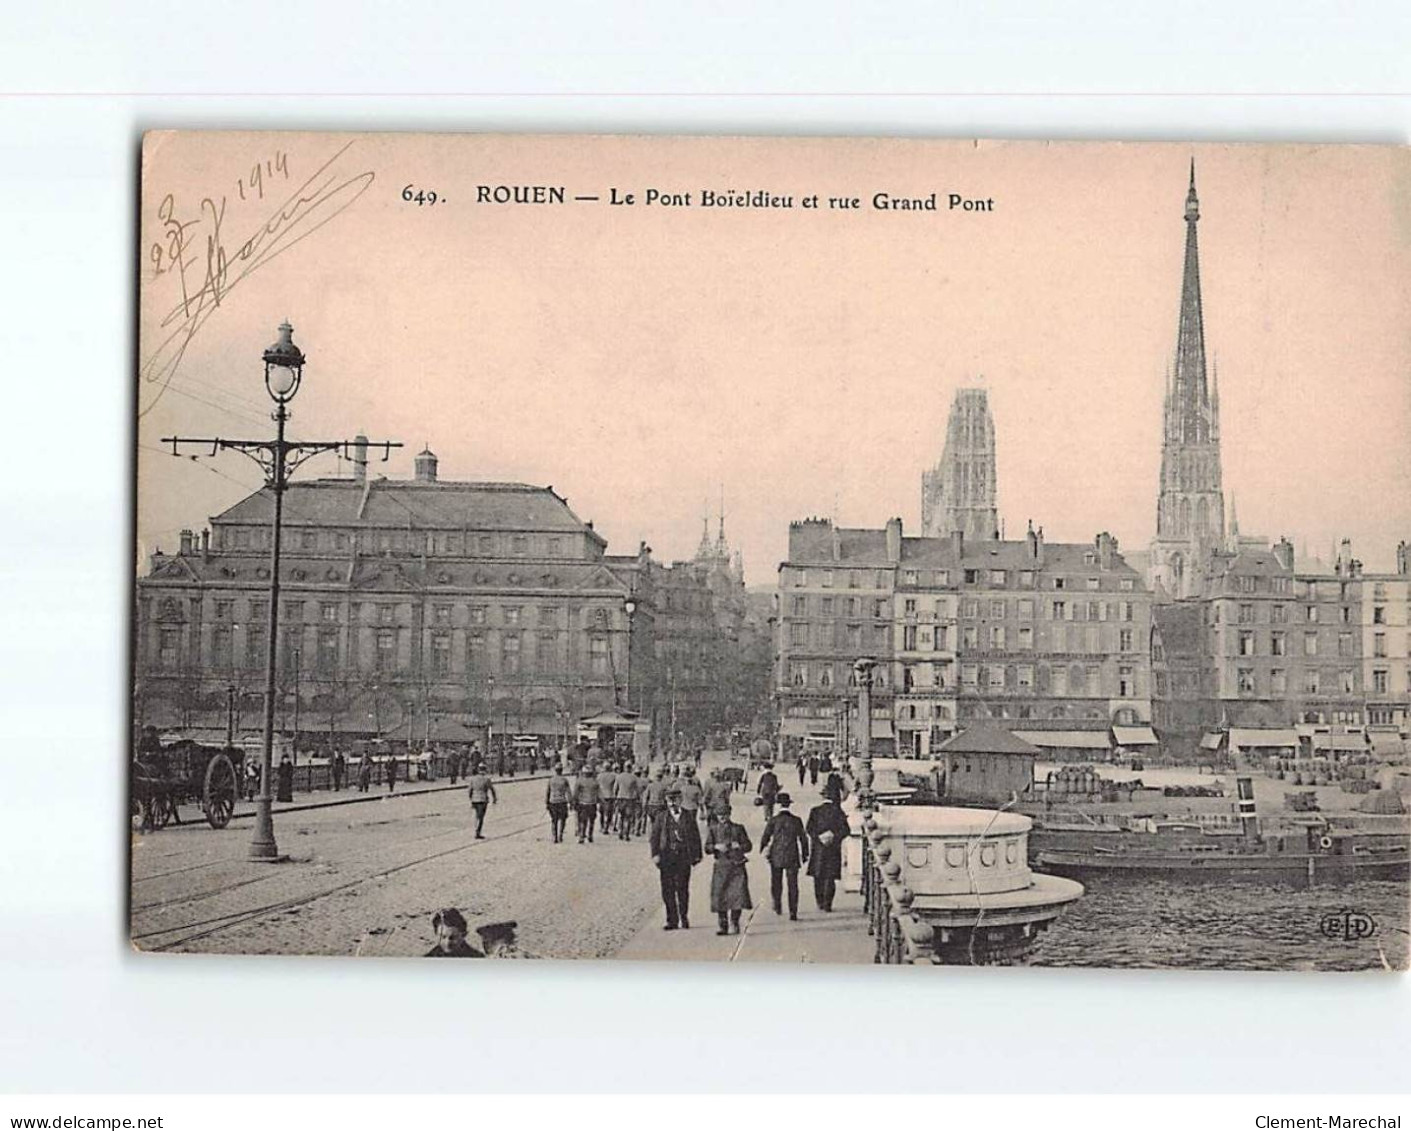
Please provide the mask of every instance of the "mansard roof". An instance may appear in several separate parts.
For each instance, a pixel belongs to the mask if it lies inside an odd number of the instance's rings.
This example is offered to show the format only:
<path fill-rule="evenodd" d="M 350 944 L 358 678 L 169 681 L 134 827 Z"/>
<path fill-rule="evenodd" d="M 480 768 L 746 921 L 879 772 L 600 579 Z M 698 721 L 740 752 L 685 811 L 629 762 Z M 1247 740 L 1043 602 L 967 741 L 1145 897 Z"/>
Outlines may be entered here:
<path fill-rule="evenodd" d="M 290 482 L 285 494 L 284 519 L 288 525 L 391 527 L 458 530 L 462 529 L 564 533 L 588 532 L 598 538 L 551 488 L 504 482 L 424 482 L 376 478 L 364 483 L 345 478 Z M 272 496 L 263 488 L 211 519 L 213 523 L 269 523 L 272 518 Z"/>

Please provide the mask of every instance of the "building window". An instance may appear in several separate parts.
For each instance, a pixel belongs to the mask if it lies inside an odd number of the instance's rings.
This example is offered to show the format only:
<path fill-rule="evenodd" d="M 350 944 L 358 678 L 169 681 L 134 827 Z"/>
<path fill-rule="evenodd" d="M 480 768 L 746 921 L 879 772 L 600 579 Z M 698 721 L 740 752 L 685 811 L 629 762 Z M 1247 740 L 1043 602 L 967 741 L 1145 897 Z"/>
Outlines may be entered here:
<path fill-rule="evenodd" d="M 1304 689 L 1306 694 L 1310 694 L 1315 695 L 1319 693 L 1319 673 L 1317 669 L 1306 669 L 1305 674 Z"/>
<path fill-rule="evenodd" d="M 1001 625 L 990 625 L 989 642 L 990 650 L 1004 650 L 1006 646 L 1006 633 L 1005 626 Z"/>
<path fill-rule="evenodd" d="M 963 572 L 964 584 L 974 584 L 978 583 L 980 570 L 972 568 L 966 568 Z"/>
<path fill-rule="evenodd" d="M 251 669 L 261 668 L 266 665 L 267 630 L 261 625 L 247 627 L 245 635 L 245 667 Z"/>
<path fill-rule="evenodd" d="M 1352 635 L 1349 633 L 1340 633 L 1338 639 L 1338 655 L 1341 657 L 1350 657 L 1353 653 L 1353 648 Z"/>
<path fill-rule="evenodd" d="M 1022 619 L 1032 619 L 1034 614 L 1034 603 L 1032 599 L 1025 598 L 1019 600 L 1017 604 L 1018 612 L 1018 616 Z"/>
<path fill-rule="evenodd" d="M 1240 668 L 1238 671 L 1238 689 L 1240 694 L 1254 694 L 1255 688 L 1255 679 L 1253 669 L 1247 668 Z"/>
<path fill-rule="evenodd" d="M 989 614 L 991 618 L 996 618 L 1001 619 L 1005 617 L 1007 612 L 1007 602 L 1003 599 L 991 599 L 989 607 Z"/>
<path fill-rule="evenodd" d="M 884 619 L 888 616 L 887 609 L 887 602 L 884 600 L 876 600 L 874 606 L 874 617 L 878 619 Z"/>
<path fill-rule="evenodd" d="M 563 556 L 563 539 L 558 536 L 549 536 L 546 541 L 546 551 L 548 557 L 556 558 Z"/>
<path fill-rule="evenodd" d="M 335 602 L 322 602 L 320 605 L 320 619 L 325 623 L 337 623 L 339 618 L 339 605 Z"/>
<path fill-rule="evenodd" d="M 978 666 L 971 664 L 961 665 L 961 682 L 963 687 L 973 689 L 977 687 L 978 683 Z"/>
<path fill-rule="evenodd" d="M 917 614 L 917 601 L 913 598 L 904 599 L 904 616 L 914 618 Z"/>
<path fill-rule="evenodd" d="M 1352 694 L 1354 691 L 1354 674 L 1352 670 L 1343 668 L 1340 672 L 1340 686 L 1342 694 Z"/>
<path fill-rule="evenodd" d="M 469 608 L 469 620 L 472 625 L 484 625 L 486 622 L 486 607 L 482 605 L 474 605 Z"/>
<path fill-rule="evenodd" d="M 1309 632 L 1304 634 L 1304 656 L 1316 656 L 1318 653 L 1317 643 L 1318 639 L 1316 632 Z"/>
<path fill-rule="evenodd" d="M 337 630 L 325 629 L 319 629 L 316 645 L 316 670 L 321 674 L 327 675 L 335 672 L 338 665 L 338 635 Z"/>
<path fill-rule="evenodd" d="M 819 686 L 823 688 L 831 688 L 834 683 L 834 672 L 832 664 L 823 664 L 819 666 Z"/>
<path fill-rule="evenodd" d="M 1119 667 L 1119 697 L 1134 697 L 1136 693 L 1136 684 L 1134 671 L 1133 667 Z"/>
<path fill-rule="evenodd" d="M 1123 629 L 1119 631 L 1119 651 L 1128 652 L 1133 650 L 1133 632 L 1129 629 Z"/>
<path fill-rule="evenodd" d="M 1305 607 L 1305 623 L 1317 623 L 1318 619 L 1318 607 L 1315 605 L 1309 605 Z"/>
<path fill-rule="evenodd" d="M 1018 647 L 1022 650 L 1031 650 L 1033 647 L 1033 628 L 1028 626 L 1023 626 L 1018 629 Z"/>
<path fill-rule="evenodd" d="M 595 636 L 590 639 L 590 673 L 596 676 L 603 676 L 608 674 L 608 643 L 605 637 Z"/>
<path fill-rule="evenodd" d="M 521 620 L 521 609 L 517 606 L 506 606 L 502 608 L 503 622 L 508 625 L 518 625 Z"/>
<path fill-rule="evenodd" d="M 438 674 L 445 674 L 450 672 L 451 640 L 449 634 L 443 633 L 435 633 L 432 639 L 432 671 Z"/>
<path fill-rule="evenodd" d="M 939 587 L 948 586 L 950 582 L 949 570 L 942 569 L 934 571 L 934 584 Z"/>
<path fill-rule="evenodd" d="M 378 623 L 384 625 L 390 625 L 395 623 L 395 606 L 390 604 L 380 604 L 378 607 Z"/>
<path fill-rule="evenodd" d="M 1002 586 L 1006 585 L 1006 571 L 1001 569 L 991 570 L 990 579 L 992 584 Z"/>
<path fill-rule="evenodd" d="M 1061 600 L 1054 600 L 1052 604 L 1051 619 L 1060 621 L 1068 619 L 1066 602 Z"/>
<path fill-rule="evenodd" d="M 803 596 L 795 596 L 792 601 L 792 615 L 798 617 L 807 615 L 807 598 Z"/>
<path fill-rule="evenodd" d="M 846 636 L 847 644 L 850 650 L 860 650 L 862 643 L 862 634 L 861 625 L 857 624 L 849 624 L 846 628 Z"/>
<path fill-rule="evenodd" d="M 1032 570 L 1022 570 L 1019 574 L 1019 582 L 1020 586 L 1024 587 L 1033 586 L 1034 574 Z"/>
<path fill-rule="evenodd" d="M 913 651 L 917 649 L 917 626 L 913 625 L 907 625 L 903 627 L 903 639 L 902 646 L 904 651 Z"/>
<path fill-rule="evenodd" d="M 1243 603 L 1238 606 L 1238 623 L 1243 624 L 1251 624 L 1255 623 L 1255 613 L 1253 604 Z"/>
<path fill-rule="evenodd" d="M 1374 638 L 1373 656 L 1379 658 L 1386 657 L 1387 653 L 1386 648 L 1386 633 L 1375 633 Z"/>
<path fill-rule="evenodd" d="M 214 602 L 214 616 L 216 620 L 227 620 L 231 619 L 233 607 L 233 601 L 219 599 Z"/>
<path fill-rule="evenodd" d="M 301 600 L 286 600 L 283 604 L 282 616 L 289 621 L 302 621 L 304 610 L 304 602 Z"/>
<path fill-rule="evenodd" d="M 1282 632 L 1273 632 L 1271 635 L 1271 654 L 1277 656 L 1283 656 L 1287 654 L 1286 649 L 1286 635 Z"/>
<path fill-rule="evenodd" d="M 807 632 L 808 626 L 803 623 L 790 624 L 790 641 L 793 646 L 807 646 Z"/>
<path fill-rule="evenodd" d="M 819 583 L 822 588 L 831 588 L 833 585 L 833 571 L 824 569 L 819 572 Z"/>
<path fill-rule="evenodd" d="M 1240 656 L 1251 656 L 1255 654 L 1255 638 L 1253 632 L 1245 631 L 1239 633 L 1239 639 L 1238 644 Z"/>
<path fill-rule="evenodd" d="M 1019 665 L 1016 669 L 1016 683 L 1018 688 L 1022 690 L 1028 690 L 1032 688 L 1033 684 L 1033 669 L 1032 665 Z"/>
<path fill-rule="evenodd" d="M 974 625 L 964 625 L 962 628 L 962 647 L 968 650 L 972 650 L 978 648 L 978 627 Z"/>
<path fill-rule="evenodd" d="M 1237 578 L 1238 590 L 1244 593 L 1252 593 L 1256 591 L 1256 579 L 1254 576 L 1242 575 Z"/>
<path fill-rule="evenodd" d="M 960 614 L 962 618 L 974 618 L 979 616 L 979 603 L 977 599 L 973 598 L 965 598 L 960 603 Z"/>
<path fill-rule="evenodd" d="M 859 572 L 851 569 L 848 573 L 848 587 L 855 589 L 860 587 L 861 582 Z"/>
<path fill-rule="evenodd" d="M 904 574 L 904 584 L 911 586 L 917 586 L 919 583 L 919 576 L 917 571 L 913 570 L 907 570 Z"/>
<path fill-rule="evenodd" d="M 1382 625 L 1387 623 L 1386 618 L 1386 611 L 1385 606 L 1375 605 L 1373 608 L 1372 624 Z"/>
<path fill-rule="evenodd" d="M 1282 669 L 1273 669 L 1271 672 L 1271 694 L 1276 697 L 1282 696 L 1287 694 L 1287 672 Z"/>
<path fill-rule="evenodd" d="M 438 625 L 450 625 L 452 618 L 452 606 L 443 604 L 435 605 L 433 612 L 434 622 Z"/>
<path fill-rule="evenodd" d="M 1066 579 L 1063 577 L 1053 577 L 1053 589 L 1058 590 L 1066 589 Z"/>
<path fill-rule="evenodd" d="M 992 690 L 1002 690 L 1005 685 L 1005 670 L 1002 666 L 996 665 L 990 665 L 987 669 L 987 679 L 988 687 Z"/>
<path fill-rule="evenodd" d="M 232 631 L 229 625 L 218 625 L 213 628 L 212 639 L 212 657 L 214 665 L 219 668 L 228 668 L 232 666 L 233 657 L 232 646 Z"/>
<path fill-rule="evenodd" d="M 1352 623 L 1352 610 L 1350 606 L 1342 606 L 1340 610 L 1340 617 L 1341 623 L 1348 624 Z"/>
<path fill-rule="evenodd" d="M 306 551 L 312 551 L 317 550 L 318 536 L 316 531 L 309 530 L 305 530 L 300 532 L 300 549 Z"/>
<path fill-rule="evenodd" d="M 1276 604 L 1271 607 L 1271 623 L 1287 623 L 1287 606 L 1280 604 Z"/>
<path fill-rule="evenodd" d="M 392 630 L 378 630 L 376 638 L 376 665 L 379 670 L 389 670 L 395 667 L 396 641 L 396 632 Z"/>
<path fill-rule="evenodd" d="M 474 632 L 467 637 L 467 657 L 469 666 L 472 671 L 484 669 L 486 656 L 486 639 L 484 633 Z"/>
<path fill-rule="evenodd" d="M 1373 694 L 1384 695 L 1388 693 L 1388 671 L 1385 669 L 1375 669 L 1372 674 L 1373 676 Z"/>
<path fill-rule="evenodd" d="M 1060 666 L 1053 669 L 1051 676 L 1051 690 L 1053 695 L 1058 696 L 1062 696 L 1067 694 L 1067 670 Z"/>
<path fill-rule="evenodd" d="M 796 687 L 803 687 L 807 686 L 807 664 L 794 662 L 789 665 L 789 681 L 791 686 Z"/>

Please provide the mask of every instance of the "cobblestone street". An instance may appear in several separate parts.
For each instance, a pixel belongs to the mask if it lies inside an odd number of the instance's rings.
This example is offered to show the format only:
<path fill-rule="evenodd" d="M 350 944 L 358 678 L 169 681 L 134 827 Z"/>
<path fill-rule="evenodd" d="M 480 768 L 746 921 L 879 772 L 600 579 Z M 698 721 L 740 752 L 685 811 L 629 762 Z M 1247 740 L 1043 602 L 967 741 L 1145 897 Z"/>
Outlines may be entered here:
<path fill-rule="evenodd" d="M 551 843 L 541 778 L 498 782 L 499 803 L 490 808 L 484 841 L 473 838 L 470 809 L 462 789 L 426 789 L 351 801 L 359 795 L 301 794 L 275 818 L 280 848 L 291 860 L 279 865 L 250 863 L 245 857 L 251 821 L 238 819 L 218 832 L 200 822 L 133 837 L 132 938 L 139 949 L 218 953 L 404 956 L 422 954 L 434 942 L 429 918 L 437 908 L 454 904 L 474 925 L 504 919 L 517 920 L 522 949 L 543 957 L 564 958 L 632 958 L 811 960 L 813 951 L 842 944 L 866 952 L 866 936 L 842 899 L 824 937 L 803 942 L 815 913 L 804 876 L 803 919 L 771 943 L 759 942 L 776 930 L 768 904 L 768 870 L 754 852 L 749 872 L 756 911 L 746 915 L 745 937 L 716 938 L 708 903 L 711 864 L 708 858 L 693 874 L 692 931 L 661 933 L 658 884 L 644 837 L 627 843 L 600 835 L 592 845 Z M 763 823 L 749 791 L 738 793 L 734 811 L 757 845 Z M 804 817 L 815 798 L 796 796 L 795 811 Z M 703 772 L 724 758 L 710 755 Z"/>

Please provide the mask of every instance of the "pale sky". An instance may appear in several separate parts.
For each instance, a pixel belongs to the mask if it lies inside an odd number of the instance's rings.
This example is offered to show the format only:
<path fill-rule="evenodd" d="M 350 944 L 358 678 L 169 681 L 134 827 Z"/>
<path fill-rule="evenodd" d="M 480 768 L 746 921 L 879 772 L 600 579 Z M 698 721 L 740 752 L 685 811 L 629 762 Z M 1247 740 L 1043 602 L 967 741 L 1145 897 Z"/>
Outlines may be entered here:
<path fill-rule="evenodd" d="M 1411 498 L 1405 488 L 1411 393 L 1411 162 L 1399 147 L 1156 145 L 415 135 L 178 134 L 148 138 L 143 187 L 138 543 L 142 555 L 246 496 L 260 478 L 238 454 L 178 462 L 153 450 L 166 434 L 261 437 L 272 432 L 260 358 L 286 317 L 309 360 L 290 426 L 292 438 L 399 438 L 407 447 L 372 471 L 407 477 L 424 442 L 439 455 L 441 478 L 550 483 L 623 554 L 645 539 L 663 562 L 693 554 L 708 499 L 713 518 L 723 483 L 730 541 L 744 552 L 749 584 L 772 584 L 792 519 L 829 514 L 847 526 L 879 526 L 893 514 L 920 533 L 920 473 L 939 459 L 953 390 L 980 383 L 988 389 L 998 437 L 999 509 L 1011 538 L 1032 518 L 1051 540 L 1086 540 L 1106 528 L 1129 550 L 1144 549 L 1154 530 L 1164 373 L 1176 341 L 1189 157 L 1197 160 L 1206 347 L 1220 374 L 1224 484 L 1245 533 L 1286 534 L 1317 555 L 1345 535 L 1370 569 L 1390 569 L 1397 540 L 1411 537 Z M 173 368 L 157 323 L 182 300 L 178 271 L 156 274 L 167 193 L 170 219 L 185 222 L 188 295 L 201 291 L 212 224 L 200 200 L 226 198 L 215 247 L 226 251 L 226 286 Z M 570 203 L 545 206 L 475 203 L 476 185 L 564 185 Z M 700 208 L 701 188 L 793 195 L 789 209 Z M 254 255 L 288 247 L 243 278 L 239 248 L 287 203 L 288 220 L 271 222 Z M 877 191 L 909 197 L 938 193 L 938 212 L 875 211 Z M 645 205 L 647 189 L 692 194 L 693 208 Z M 994 201 L 990 212 L 948 211 L 949 193 Z M 301 478 L 348 473 L 332 455 L 309 462 Z M 407 184 L 444 196 L 434 207 L 402 201 Z M 859 210 L 828 210 L 829 196 L 862 198 Z M 248 174 L 265 161 L 263 201 Z M 295 191 L 332 158 L 300 203 Z M 610 188 L 639 202 L 610 207 Z"/>

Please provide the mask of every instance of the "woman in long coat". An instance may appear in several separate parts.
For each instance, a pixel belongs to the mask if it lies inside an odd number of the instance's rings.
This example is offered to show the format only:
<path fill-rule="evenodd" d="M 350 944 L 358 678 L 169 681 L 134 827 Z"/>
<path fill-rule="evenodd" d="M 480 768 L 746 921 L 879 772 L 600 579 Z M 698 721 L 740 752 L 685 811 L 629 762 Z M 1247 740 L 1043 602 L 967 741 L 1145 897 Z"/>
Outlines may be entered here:
<path fill-rule="evenodd" d="M 276 800 L 282 802 L 293 802 L 293 786 L 294 766 L 287 755 L 282 758 L 277 770 L 277 795 Z"/>
<path fill-rule="evenodd" d="M 743 826 L 731 820 L 728 798 L 710 823 L 704 850 L 715 857 L 711 886 L 710 909 L 717 914 L 719 926 L 717 934 L 739 933 L 742 910 L 752 908 L 745 860 L 753 845 Z"/>

